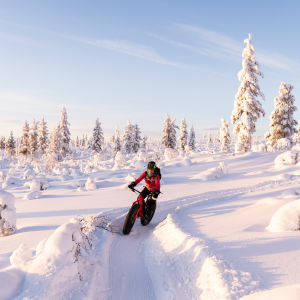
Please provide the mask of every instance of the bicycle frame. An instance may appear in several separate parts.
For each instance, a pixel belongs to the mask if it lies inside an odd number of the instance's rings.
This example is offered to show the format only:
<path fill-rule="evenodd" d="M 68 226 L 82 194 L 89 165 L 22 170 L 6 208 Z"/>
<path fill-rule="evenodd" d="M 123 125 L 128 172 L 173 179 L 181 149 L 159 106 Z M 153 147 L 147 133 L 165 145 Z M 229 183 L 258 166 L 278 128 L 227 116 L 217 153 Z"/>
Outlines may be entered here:
<path fill-rule="evenodd" d="M 136 203 L 140 204 L 139 205 L 139 208 L 137 213 L 135 217 L 135 221 L 137 217 L 142 218 L 140 219 L 144 218 L 143 211 L 143 205 L 146 204 L 144 205 L 148 206 L 145 200 L 145 199 L 140 199 L 139 201 L 139 195 L 137 199 L 137 200 L 133 202 L 132 206 Z M 133 192 L 137 192 L 137 193 L 141 194 L 141 192 L 133 188 L 132 187 Z M 147 199 L 149 198 L 151 194 L 149 194 L 146 199 Z"/>

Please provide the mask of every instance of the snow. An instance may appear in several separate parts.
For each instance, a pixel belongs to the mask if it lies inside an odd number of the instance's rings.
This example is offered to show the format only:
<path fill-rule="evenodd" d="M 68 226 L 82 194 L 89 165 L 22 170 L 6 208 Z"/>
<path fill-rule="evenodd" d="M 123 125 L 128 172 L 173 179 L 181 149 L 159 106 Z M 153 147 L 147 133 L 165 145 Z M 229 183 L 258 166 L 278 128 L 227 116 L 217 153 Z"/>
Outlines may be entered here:
<path fill-rule="evenodd" d="M 282 154 L 286 162 L 291 156 L 284 153 L 253 152 L 237 155 L 221 152 L 221 145 L 211 153 L 198 150 L 187 153 L 183 150 L 168 159 L 158 147 L 147 152 L 145 156 L 155 152 L 161 155 L 159 163 L 162 167 L 162 192 L 157 201 L 157 210 L 151 223 L 144 228 L 137 219 L 132 231 L 127 237 L 120 234 L 127 212 L 138 195 L 127 192 L 127 185 L 141 174 L 145 169 L 136 170 L 134 163 L 141 161 L 147 163 L 140 155 L 118 153 L 115 159 L 109 152 L 105 161 L 94 160 L 94 155 L 86 148 L 84 158 L 79 151 L 74 158 L 61 162 L 54 172 L 40 172 L 34 179 L 24 178 L 24 169 L 3 160 L 3 173 L 8 174 L 10 169 L 15 169 L 12 177 L 18 179 L 18 184 L 12 184 L 0 190 L 0 205 L 7 203 L 17 218 L 18 231 L 8 236 L 0 236 L 0 299 L 142 299 L 216 299 L 220 300 L 251 299 L 267 299 L 269 292 L 272 299 L 283 292 L 290 300 L 299 289 L 297 285 L 300 280 L 298 259 L 300 254 L 299 245 L 300 185 L 299 166 L 294 163 L 274 164 L 275 158 Z M 115 233 L 91 226 L 90 240 L 94 246 L 76 259 L 76 252 L 83 239 L 79 216 L 96 216 L 106 214 Z M 43 193 L 37 200 L 27 201 L 29 193 Z M 85 171 L 86 165 L 90 166 L 90 173 L 78 172 L 81 165 Z M 41 181 L 48 183 L 48 188 L 40 191 Z M 196 142 L 196 148 L 206 147 L 206 140 L 200 145 Z M 60 176 L 70 176 L 69 180 L 61 181 Z M 36 185 L 36 190 L 29 191 L 32 185 Z M 26 167 L 37 167 L 28 163 Z M 142 183 L 136 188 L 142 190 Z"/>
<path fill-rule="evenodd" d="M 299 157 L 300 152 L 296 151 L 287 151 L 283 153 L 282 153 L 275 158 L 274 162 L 276 165 L 285 164 L 297 164 L 300 160 L 300 155 Z"/>

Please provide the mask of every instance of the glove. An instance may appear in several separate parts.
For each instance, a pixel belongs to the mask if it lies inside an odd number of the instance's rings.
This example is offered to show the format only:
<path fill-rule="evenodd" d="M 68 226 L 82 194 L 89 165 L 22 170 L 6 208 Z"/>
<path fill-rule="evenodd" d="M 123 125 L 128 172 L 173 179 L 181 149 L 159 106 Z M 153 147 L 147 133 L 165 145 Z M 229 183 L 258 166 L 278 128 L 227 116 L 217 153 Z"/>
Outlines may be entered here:
<path fill-rule="evenodd" d="M 159 190 L 155 190 L 152 194 L 152 198 L 153 200 L 157 200 L 158 196 L 161 192 Z"/>
<path fill-rule="evenodd" d="M 131 190 L 137 185 L 135 182 L 132 182 L 129 186 L 128 184 L 128 189 Z"/>

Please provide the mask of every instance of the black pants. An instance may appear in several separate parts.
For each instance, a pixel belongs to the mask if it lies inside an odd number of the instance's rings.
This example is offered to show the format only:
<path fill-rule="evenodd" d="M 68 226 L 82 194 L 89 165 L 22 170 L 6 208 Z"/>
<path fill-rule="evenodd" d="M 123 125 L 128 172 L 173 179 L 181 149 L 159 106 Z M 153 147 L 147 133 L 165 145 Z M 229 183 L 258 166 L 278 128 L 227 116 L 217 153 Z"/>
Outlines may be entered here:
<path fill-rule="evenodd" d="M 140 195 L 141 195 L 145 200 L 147 196 L 153 192 L 151 191 L 149 191 L 146 187 L 142 190 Z M 156 200 L 153 200 L 151 197 L 151 199 L 147 201 L 147 205 L 148 205 L 150 210 L 152 210 L 153 206 L 156 205 Z M 143 214 L 145 214 L 145 204 L 143 207 Z"/>

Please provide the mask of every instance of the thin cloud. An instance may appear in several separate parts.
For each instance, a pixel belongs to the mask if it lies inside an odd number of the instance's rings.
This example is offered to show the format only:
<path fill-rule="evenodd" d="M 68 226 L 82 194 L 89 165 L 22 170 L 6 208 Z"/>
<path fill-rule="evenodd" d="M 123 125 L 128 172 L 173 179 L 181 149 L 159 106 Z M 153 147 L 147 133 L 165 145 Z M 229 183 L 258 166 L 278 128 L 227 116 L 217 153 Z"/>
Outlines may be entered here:
<path fill-rule="evenodd" d="M 67 38 L 83 43 L 88 44 L 95 46 L 122 53 L 136 57 L 158 63 L 178 67 L 185 67 L 185 65 L 175 62 L 167 60 L 163 58 L 153 49 L 149 47 L 124 40 L 112 40 L 86 39 L 82 39 L 68 36 Z"/>

